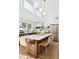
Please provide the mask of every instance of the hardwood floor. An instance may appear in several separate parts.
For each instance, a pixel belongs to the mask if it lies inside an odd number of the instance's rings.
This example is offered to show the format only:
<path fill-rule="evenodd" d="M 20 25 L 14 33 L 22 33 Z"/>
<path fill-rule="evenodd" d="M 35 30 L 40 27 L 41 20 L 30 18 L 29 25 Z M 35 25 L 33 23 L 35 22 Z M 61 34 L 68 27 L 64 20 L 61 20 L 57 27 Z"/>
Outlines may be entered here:
<path fill-rule="evenodd" d="M 30 55 L 28 55 L 28 59 L 59 59 L 59 43 L 58 42 L 54 42 L 54 45 L 52 46 L 49 45 L 48 48 L 48 53 L 46 58 L 45 54 L 45 50 L 40 54 L 38 58 L 34 58 Z M 27 57 L 26 54 L 27 56 L 26 52 L 26 48 L 21 46 L 19 48 L 19 59 L 27 59 Z"/>

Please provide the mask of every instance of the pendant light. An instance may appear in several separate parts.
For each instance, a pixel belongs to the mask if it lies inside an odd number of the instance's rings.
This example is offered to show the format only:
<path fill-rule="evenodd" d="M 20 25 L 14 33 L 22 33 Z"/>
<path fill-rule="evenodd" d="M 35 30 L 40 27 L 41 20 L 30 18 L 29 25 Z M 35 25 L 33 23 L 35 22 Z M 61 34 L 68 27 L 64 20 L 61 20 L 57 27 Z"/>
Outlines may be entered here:
<path fill-rule="evenodd" d="M 39 8 L 39 12 L 43 12 L 43 8 Z"/>
<path fill-rule="evenodd" d="M 46 12 L 44 10 L 43 12 L 44 17 L 46 14 Z M 45 10 L 45 4 L 46 0 L 44 0 L 44 8 Z"/>
<path fill-rule="evenodd" d="M 34 8 L 37 9 L 39 7 L 38 2 L 37 0 L 34 0 Z"/>
<path fill-rule="evenodd" d="M 44 17 L 46 14 L 45 10 L 43 13 Z"/>
<path fill-rule="evenodd" d="M 33 6 L 34 8 L 34 17 L 36 14 L 36 9 L 38 8 L 38 4 L 36 0 L 34 0 Z"/>

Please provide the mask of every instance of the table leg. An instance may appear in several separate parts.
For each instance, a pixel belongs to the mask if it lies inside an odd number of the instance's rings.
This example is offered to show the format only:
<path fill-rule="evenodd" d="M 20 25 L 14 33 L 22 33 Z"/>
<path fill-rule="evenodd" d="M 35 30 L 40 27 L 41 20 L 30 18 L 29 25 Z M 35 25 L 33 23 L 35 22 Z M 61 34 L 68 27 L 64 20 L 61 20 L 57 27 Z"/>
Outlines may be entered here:
<path fill-rule="evenodd" d="M 28 39 L 26 39 L 26 52 L 27 58 L 25 59 L 28 59 Z"/>
<path fill-rule="evenodd" d="M 37 41 L 35 42 L 36 48 L 36 56 L 38 59 L 38 42 Z"/>

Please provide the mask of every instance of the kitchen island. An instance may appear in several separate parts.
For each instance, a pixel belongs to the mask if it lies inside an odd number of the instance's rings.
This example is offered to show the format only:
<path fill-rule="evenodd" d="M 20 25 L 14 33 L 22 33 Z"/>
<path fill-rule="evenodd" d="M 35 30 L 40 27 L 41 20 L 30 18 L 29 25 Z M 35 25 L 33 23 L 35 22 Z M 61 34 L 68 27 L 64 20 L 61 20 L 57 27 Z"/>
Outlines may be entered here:
<path fill-rule="evenodd" d="M 38 57 L 38 47 L 39 41 L 44 40 L 44 39 L 49 37 L 50 35 L 51 37 L 51 33 L 47 34 L 45 34 L 39 35 L 37 34 L 24 36 L 28 42 L 28 40 L 31 40 L 35 42 L 34 46 L 30 47 L 27 48 L 30 50 L 29 53 L 36 57 Z"/>

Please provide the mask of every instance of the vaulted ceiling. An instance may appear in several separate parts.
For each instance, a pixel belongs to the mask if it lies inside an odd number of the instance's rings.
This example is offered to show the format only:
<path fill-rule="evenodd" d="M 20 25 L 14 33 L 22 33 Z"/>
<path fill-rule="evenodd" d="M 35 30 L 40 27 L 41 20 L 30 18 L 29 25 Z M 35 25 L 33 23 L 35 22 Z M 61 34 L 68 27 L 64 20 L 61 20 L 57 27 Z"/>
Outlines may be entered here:
<path fill-rule="evenodd" d="M 58 25 L 58 21 L 57 17 L 59 17 L 59 0 L 46 0 L 45 7 L 44 11 L 45 10 L 46 11 L 46 15 L 42 17 L 37 17 L 39 16 L 34 17 L 32 13 L 29 11 L 25 9 L 23 9 L 20 5 L 20 17 L 26 20 L 27 18 L 27 20 L 38 21 L 48 21 L 44 23 L 57 23 Z M 44 6 L 43 5 L 43 0 L 38 0 L 39 2 L 40 7 Z M 25 0 L 28 1 L 33 7 L 34 1 L 34 0 Z"/>

